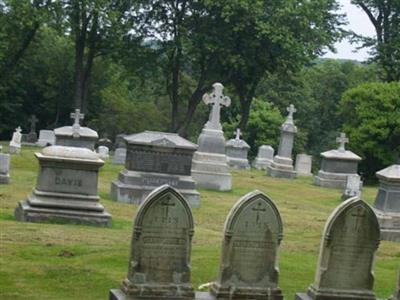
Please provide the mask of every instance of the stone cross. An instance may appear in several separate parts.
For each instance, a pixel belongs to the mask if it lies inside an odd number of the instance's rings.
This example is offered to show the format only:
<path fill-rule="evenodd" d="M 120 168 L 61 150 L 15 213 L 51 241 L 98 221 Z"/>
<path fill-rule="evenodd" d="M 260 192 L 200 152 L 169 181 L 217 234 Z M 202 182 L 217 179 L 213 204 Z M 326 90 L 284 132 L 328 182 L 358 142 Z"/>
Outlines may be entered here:
<path fill-rule="evenodd" d="M 80 109 L 75 109 L 75 113 L 71 113 L 70 116 L 71 119 L 74 119 L 74 122 L 73 127 L 75 127 L 79 128 L 80 126 L 80 120 L 83 120 L 84 118 L 84 114 L 80 113 Z"/>
<path fill-rule="evenodd" d="M 344 150 L 345 152 L 345 144 L 349 142 L 349 140 L 350 139 L 346 138 L 346 134 L 344 133 L 340 133 L 340 137 L 336 138 L 336 142 L 340 143 L 338 150 L 343 152 Z"/>
<path fill-rule="evenodd" d="M 210 113 L 209 120 L 207 123 L 207 127 L 214 129 L 220 129 L 221 127 L 220 120 L 220 116 L 221 106 L 226 106 L 226 107 L 230 106 L 231 102 L 231 99 L 227 96 L 223 95 L 223 91 L 224 87 L 221 83 L 214 83 L 213 86 L 213 92 L 210 94 L 204 94 L 203 98 L 202 99 L 205 104 L 212 104 L 212 108 Z"/>
<path fill-rule="evenodd" d="M 36 124 L 38 121 L 38 120 L 35 115 L 31 115 L 31 117 L 27 120 L 29 121 L 31 126 L 30 129 L 30 133 L 32 133 L 36 132 Z"/>
<path fill-rule="evenodd" d="M 292 104 L 291 103 L 289 107 L 287 107 L 287 111 L 289 112 L 288 118 L 287 116 L 288 120 L 294 121 L 293 120 L 293 115 L 296 111 L 297 113 L 297 111 L 294 105 Z"/>
<path fill-rule="evenodd" d="M 240 140 L 241 135 L 242 137 L 242 133 L 240 129 L 241 128 L 237 128 L 235 134 L 236 135 L 235 138 L 236 140 Z"/>
<path fill-rule="evenodd" d="M 15 130 L 16 133 L 21 134 L 22 129 L 21 128 L 19 125 Z"/>

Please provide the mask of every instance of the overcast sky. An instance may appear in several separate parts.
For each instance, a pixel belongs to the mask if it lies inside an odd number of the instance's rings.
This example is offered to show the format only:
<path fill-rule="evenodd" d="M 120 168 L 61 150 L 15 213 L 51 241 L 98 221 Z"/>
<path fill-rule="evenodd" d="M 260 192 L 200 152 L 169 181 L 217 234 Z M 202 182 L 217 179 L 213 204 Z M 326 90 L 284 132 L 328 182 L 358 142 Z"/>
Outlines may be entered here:
<path fill-rule="evenodd" d="M 350 0 L 339 0 L 342 6 L 342 12 L 346 13 L 349 24 L 348 23 L 347 28 L 352 30 L 358 34 L 369 36 L 375 36 L 375 31 L 366 14 L 359 8 L 354 5 L 350 4 Z M 341 43 L 337 43 L 335 46 L 337 50 L 337 53 L 328 52 L 324 57 L 333 58 L 352 59 L 362 61 L 366 60 L 369 56 L 368 49 L 364 49 L 358 50 L 355 54 L 353 51 L 356 47 L 355 45 L 351 45 L 347 40 L 343 40 Z"/>

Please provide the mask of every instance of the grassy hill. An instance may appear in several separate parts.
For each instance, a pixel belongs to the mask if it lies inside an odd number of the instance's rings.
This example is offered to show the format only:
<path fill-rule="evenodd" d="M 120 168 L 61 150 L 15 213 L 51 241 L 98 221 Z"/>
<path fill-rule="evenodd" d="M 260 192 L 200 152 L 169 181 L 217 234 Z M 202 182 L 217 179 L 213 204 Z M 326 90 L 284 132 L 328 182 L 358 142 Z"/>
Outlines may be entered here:
<path fill-rule="evenodd" d="M 133 219 L 137 210 L 137 206 L 111 201 L 109 196 L 110 182 L 115 179 L 122 166 L 114 166 L 109 162 L 101 169 L 99 186 L 102 203 L 113 216 L 113 224 L 111 228 L 101 228 L 73 225 L 24 223 L 15 221 L 13 213 L 18 201 L 25 199 L 35 185 L 39 165 L 32 153 L 40 149 L 24 147 L 21 154 L 12 157 L 11 170 L 12 183 L 8 185 L 0 185 L 0 299 L 29 299 L 33 300 L 56 299 L 108 299 L 109 289 L 118 287 L 126 275 L 127 270 Z M 242 196 L 248 192 L 257 189 L 269 195 L 275 202 L 282 216 L 284 224 L 284 238 L 280 251 L 280 285 L 287 299 L 293 299 L 295 292 L 304 292 L 313 281 L 322 231 L 326 220 L 332 211 L 340 202 L 340 191 L 316 187 L 312 185 L 312 178 L 301 178 L 293 181 L 270 178 L 260 171 L 233 171 L 233 190 L 229 192 L 217 192 L 201 190 L 201 207 L 193 210 L 195 225 L 192 256 L 192 280 L 194 287 L 213 280 L 218 272 L 221 241 L 224 221 L 232 205 Z M 379 297 L 386 298 L 394 292 L 397 273 L 400 266 L 400 244 L 382 241 L 376 257 L 375 274 L 375 291 Z M 372 204 L 378 188 L 366 186 L 363 193 L 364 200 Z"/>

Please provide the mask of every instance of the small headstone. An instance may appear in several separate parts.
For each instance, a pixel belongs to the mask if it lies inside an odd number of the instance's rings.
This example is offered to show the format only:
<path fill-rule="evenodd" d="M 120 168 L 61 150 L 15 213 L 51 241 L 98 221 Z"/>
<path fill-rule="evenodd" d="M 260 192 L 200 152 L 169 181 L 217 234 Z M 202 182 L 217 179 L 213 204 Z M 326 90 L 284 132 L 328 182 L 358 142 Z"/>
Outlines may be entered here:
<path fill-rule="evenodd" d="M 234 139 L 230 139 L 226 144 L 226 153 L 228 161 L 228 165 L 233 168 L 240 169 L 250 169 L 250 165 L 247 157 L 250 146 L 243 140 L 240 137 L 242 134 L 239 128 L 236 131 L 236 136 Z"/>
<path fill-rule="evenodd" d="M 361 197 L 362 183 L 360 176 L 357 174 L 353 174 L 348 176 L 347 175 L 346 186 L 346 187 L 343 192 L 342 196 L 342 200 L 346 200 L 353 197 L 358 196 L 356 197 Z"/>
<path fill-rule="evenodd" d="M 109 151 L 108 147 L 104 146 L 100 146 L 97 148 L 97 152 L 100 158 L 103 159 L 108 159 L 109 157 Z"/>
<path fill-rule="evenodd" d="M 53 130 L 40 130 L 39 134 L 39 138 L 37 144 L 40 146 L 44 147 L 48 146 L 55 145 L 55 135 Z"/>
<path fill-rule="evenodd" d="M 123 133 L 122 134 L 118 134 L 115 139 L 115 148 L 126 148 L 126 144 L 125 137 L 128 136 L 127 134 Z"/>
<path fill-rule="evenodd" d="M 22 136 L 21 131 L 22 131 L 20 127 L 18 127 L 14 130 L 16 131 L 13 133 L 12 139 L 9 144 L 9 153 L 14 154 L 19 154 L 21 149 L 21 142 Z"/>
<path fill-rule="evenodd" d="M 114 151 L 114 155 L 112 160 L 112 164 L 119 165 L 125 165 L 127 153 L 127 151 L 126 147 L 124 148 L 118 148 Z"/>
<path fill-rule="evenodd" d="M 10 156 L 9 154 L 1 153 L 2 148 L 0 145 L 0 184 L 8 184 L 10 181 L 9 168 L 10 170 Z"/>
<path fill-rule="evenodd" d="M 229 214 L 225 223 L 224 236 L 222 247 L 219 275 L 217 281 L 210 286 L 210 291 L 216 298 L 227 299 L 255 299 L 278 300 L 283 299 L 282 292 L 278 285 L 279 271 L 278 266 L 278 251 L 283 234 L 282 221 L 278 210 L 272 200 L 262 193 L 255 191 L 244 196 L 234 205 Z"/>
<path fill-rule="evenodd" d="M 192 238 L 194 233 L 194 223 L 190 207 L 182 195 L 166 184 L 154 190 L 140 206 L 134 222 L 127 278 L 123 281 L 121 289 L 111 290 L 109 300 L 149 299 L 194 299 L 194 293 L 191 283 L 190 259 Z"/>
<path fill-rule="evenodd" d="M 224 86 L 220 83 L 214 83 L 212 92 L 203 96 L 203 102 L 211 107 L 208 123 L 207 121 L 198 139 L 198 150 L 193 154 L 192 175 L 197 184 L 198 187 L 222 191 L 227 191 L 231 189 L 232 181 L 229 167 L 227 163 L 227 159 L 225 147 L 225 140 L 220 121 L 220 111 L 223 106 L 229 107 L 231 102 L 230 98 L 224 95 L 223 92 Z"/>
<path fill-rule="evenodd" d="M 378 221 L 374 212 L 368 204 L 356 197 L 344 202 L 336 208 L 329 218 L 325 227 L 322 239 L 319 257 L 314 284 L 312 284 L 308 290 L 307 294 L 297 293 L 295 300 L 323 300 L 327 299 L 332 300 L 358 300 L 362 299 L 369 300 L 377 300 L 373 290 L 374 277 L 373 274 L 374 259 L 380 240 L 380 233 Z"/>
<path fill-rule="evenodd" d="M 297 128 L 294 124 L 293 119 L 293 114 L 297 111 L 292 103 L 287 109 L 288 113 L 289 113 L 286 120 L 281 127 L 281 134 L 279 146 L 278 150 L 278 154 L 274 157 L 273 161 L 267 169 L 267 174 L 273 177 L 292 179 L 296 177 L 296 173 L 293 167 L 292 152 L 295 134 L 297 133 Z"/>
<path fill-rule="evenodd" d="M 312 157 L 311 155 L 303 154 L 299 154 L 296 156 L 295 169 L 295 170 L 298 176 L 311 176 L 313 175 L 311 171 L 312 171 Z"/>
<path fill-rule="evenodd" d="M 266 170 L 268 166 L 270 166 L 273 160 L 274 153 L 274 149 L 269 145 L 263 145 L 259 147 L 257 156 L 253 163 L 253 165 L 256 169 L 261 170 Z"/>

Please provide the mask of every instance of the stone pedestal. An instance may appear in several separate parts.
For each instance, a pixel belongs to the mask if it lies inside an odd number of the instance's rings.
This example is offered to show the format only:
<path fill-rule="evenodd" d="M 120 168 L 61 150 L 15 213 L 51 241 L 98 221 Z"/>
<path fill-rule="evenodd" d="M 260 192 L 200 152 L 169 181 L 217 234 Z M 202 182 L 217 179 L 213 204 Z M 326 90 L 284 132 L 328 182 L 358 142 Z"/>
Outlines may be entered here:
<path fill-rule="evenodd" d="M 37 142 L 37 145 L 44 147 L 46 146 L 55 145 L 55 138 L 54 131 L 52 130 L 40 130 L 39 134 L 39 138 Z"/>
<path fill-rule="evenodd" d="M 177 189 L 188 201 L 194 208 L 200 205 L 200 195 L 196 190 L 196 186 L 195 182 L 191 176 L 191 169 L 193 153 L 197 148 L 196 145 L 184 139 L 177 134 L 169 133 L 145 131 L 145 132 L 125 137 L 127 144 L 127 156 L 125 164 L 125 169 L 120 172 L 117 180 L 112 182 L 111 187 L 111 195 L 112 199 L 122 202 L 140 204 L 152 190 L 162 185 L 167 184 Z"/>
<path fill-rule="evenodd" d="M 400 164 L 396 164 L 377 172 L 376 175 L 380 182 L 378 193 L 375 201 L 374 208 L 380 224 L 381 232 L 381 239 L 400 242 Z"/>
<path fill-rule="evenodd" d="M 106 212 L 104 208 L 99 202 L 100 198 L 97 193 L 99 168 L 105 163 L 97 157 L 97 154 L 87 149 L 73 147 L 51 146 L 43 149 L 41 153 L 34 153 L 40 164 L 40 169 L 36 186 L 27 200 L 20 202 L 15 210 L 15 216 L 17 220 L 32 222 L 56 222 L 107 226 L 111 224 L 111 215 Z"/>
<path fill-rule="evenodd" d="M 247 157 L 250 147 L 244 140 L 240 139 L 240 129 L 237 130 L 236 138 L 232 139 L 231 139 L 227 142 L 226 143 L 226 152 L 228 164 L 231 167 L 237 169 L 250 169 L 250 165 Z"/>
<path fill-rule="evenodd" d="M 259 147 L 257 156 L 254 161 L 253 164 L 254 168 L 258 169 L 259 170 L 266 170 L 271 164 L 273 160 L 274 153 L 274 149 L 269 145 L 263 145 Z"/>
<path fill-rule="evenodd" d="M 295 170 L 298 176 L 312 176 L 312 157 L 311 155 L 303 154 L 299 154 L 296 156 L 295 169 Z"/>
<path fill-rule="evenodd" d="M 0 153 L 0 184 L 8 184 L 10 181 L 9 169 L 10 167 L 10 155 L 8 154 Z"/>

